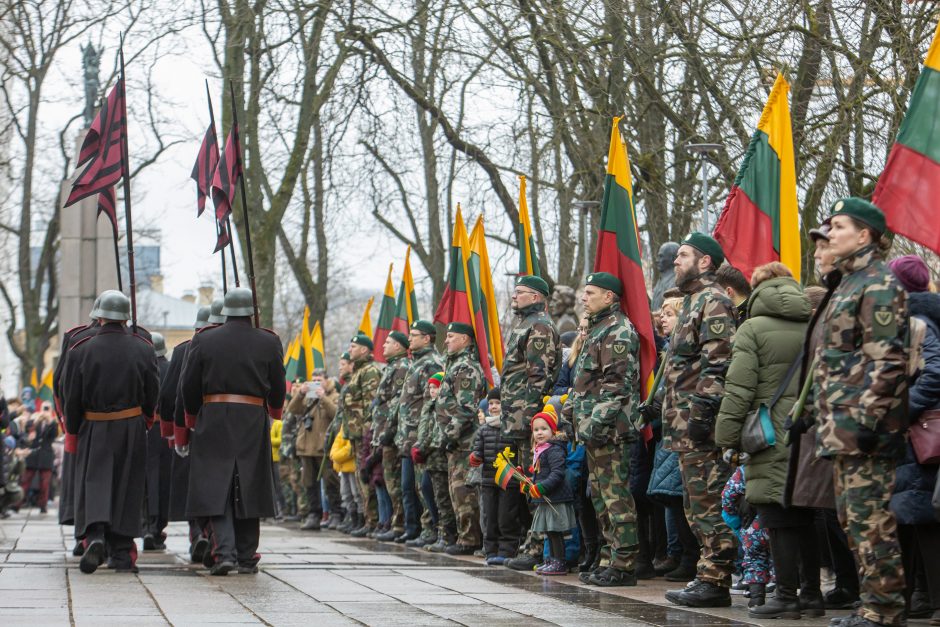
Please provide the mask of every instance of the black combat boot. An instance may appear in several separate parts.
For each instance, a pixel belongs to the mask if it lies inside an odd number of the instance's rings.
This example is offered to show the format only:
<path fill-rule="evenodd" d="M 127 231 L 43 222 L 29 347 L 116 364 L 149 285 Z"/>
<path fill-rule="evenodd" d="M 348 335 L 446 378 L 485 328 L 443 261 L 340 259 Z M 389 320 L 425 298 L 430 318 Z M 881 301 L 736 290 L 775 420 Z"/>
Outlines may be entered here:
<path fill-rule="evenodd" d="M 599 550 L 598 544 L 595 542 L 585 542 L 583 553 L 578 565 L 579 572 L 590 572 L 596 567 L 596 563 Z"/>
<path fill-rule="evenodd" d="M 593 573 L 589 578 L 588 583 L 595 586 L 604 587 L 637 586 L 637 578 L 634 572 L 627 571 L 612 567 L 608 567 L 599 573 Z"/>
<path fill-rule="evenodd" d="M 511 569 L 524 572 L 533 570 L 542 563 L 541 556 L 537 557 L 529 554 L 521 554 L 505 562 L 505 566 Z"/>
<path fill-rule="evenodd" d="M 754 608 L 765 604 L 765 584 L 761 583 L 753 583 L 749 585 L 748 598 L 749 596 L 748 604 L 748 608 Z"/>
<path fill-rule="evenodd" d="M 684 589 L 676 591 L 670 591 L 665 594 L 666 599 L 675 604 L 690 607 L 704 608 L 715 607 L 730 607 L 732 603 L 729 589 L 715 584 L 697 579 Z"/>

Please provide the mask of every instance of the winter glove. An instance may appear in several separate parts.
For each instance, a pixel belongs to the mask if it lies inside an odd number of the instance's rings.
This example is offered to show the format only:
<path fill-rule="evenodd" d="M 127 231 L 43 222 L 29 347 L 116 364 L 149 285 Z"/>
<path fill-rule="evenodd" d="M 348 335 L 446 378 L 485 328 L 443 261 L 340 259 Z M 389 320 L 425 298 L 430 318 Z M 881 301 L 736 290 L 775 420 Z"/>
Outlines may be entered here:
<path fill-rule="evenodd" d="M 427 460 L 418 447 L 412 447 L 410 453 L 411 458 L 414 464 L 424 464 Z"/>
<path fill-rule="evenodd" d="M 874 431 L 863 425 L 859 425 L 856 435 L 857 448 L 863 453 L 870 454 L 877 447 L 879 440 L 878 434 Z"/>
<path fill-rule="evenodd" d="M 177 455 L 182 458 L 186 458 L 189 454 L 190 450 L 189 444 L 185 445 L 179 446 L 174 446 L 174 449 Z"/>
<path fill-rule="evenodd" d="M 722 511 L 722 517 L 728 526 L 734 531 L 738 531 L 742 526 L 742 520 L 740 516 L 730 514 L 723 510 Z"/>
<path fill-rule="evenodd" d="M 713 421 L 711 420 L 705 421 L 691 417 L 688 424 L 688 434 L 690 439 L 697 444 L 702 444 L 708 441 L 712 431 Z"/>
<path fill-rule="evenodd" d="M 386 430 L 382 434 L 378 442 L 383 446 L 392 446 L 394 439 L 394 433 Z"/>
<path fill-rule="evenodd" d="M 531 485 L 528 490 L 529 496 L 534 499 L 539 499 L 543 496 L 541 484 L 536 484 Z"/>
<path fill-rule="evenodd" d="M 786 442 L 788 445 L 797 440 L 805 433 L 809 430 L 810 426 L 800 418 L 796 418 L 789 424 L 784 424 L 787 431 Z"/>
<path fill-rule="evenodd" d="M 721 457 L 725 463 L 735 467 L 747 462 L 750 458 L 749 454 L 732 449 L 726 449 Z"/>
<path fill-rule="evenodd" d="M 359 479 L 360 483 L 364 484 L 368 484 L 369 482 L 371 471 L 364 468 L 359 470 Z"/>
<path fill-rule="evenodd" d="M 720 406 L 720 400 L 697 394 L 693 394 L 690 400 L 694 410 L 692 415 L 705 422 L 713 423 L 716 415 Z"/>
<path fill-rule="evenodd" d="M 478 467 L 482 465 L 484 460 L 475 452 L 471 452 L 469 456 L 469 465 L 472 467 Z"/>

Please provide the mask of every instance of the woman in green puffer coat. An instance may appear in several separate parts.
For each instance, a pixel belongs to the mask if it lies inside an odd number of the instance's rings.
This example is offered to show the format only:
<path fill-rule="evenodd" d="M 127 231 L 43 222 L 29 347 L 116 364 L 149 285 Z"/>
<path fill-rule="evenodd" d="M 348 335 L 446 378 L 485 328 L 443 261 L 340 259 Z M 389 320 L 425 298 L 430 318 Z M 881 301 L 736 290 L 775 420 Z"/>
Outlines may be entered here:
<path fill-rule="evenodd" d="M 755 269 L 752 278 L 753 291 L 748 303 L 748 319 L 737 330 L 725 384 L 725 393 L 716 424 L 716 444 L 725 449 L 742 450 L 741 437 L 747 415 L 763 405 L 769 405 L 792 365 L 800 356 L 811 311 L 810 303 L 786 266 L 777 261 Z M 807 508 L 785 508 L 783 504 L 789 455 L 785 439 L 785 420 L 798 396 L 799 378 L 794 375 L 771 411 L 776 443 L 769 448 L 752 455 L 745 465 L 746 486 L 745 500 L 756 509 L 762 525 L 768 530 L 777 578 L 777 597 L 765 606 L 752 608 L 750 615 L 756 617 L 769 610 L 767 618 L 778 617 L 798 618 L 801 614 L 795 589 L 799 588 L 809 604 L 822 606 L 818 579 L 799 585 L 799 561 L 815 562 L 815 572 L 819 572 L 818 556 L 806 555 L 798 538 L 794 546 L 790 541 L 794 531 L 812 529 L 813 511 Z"/>

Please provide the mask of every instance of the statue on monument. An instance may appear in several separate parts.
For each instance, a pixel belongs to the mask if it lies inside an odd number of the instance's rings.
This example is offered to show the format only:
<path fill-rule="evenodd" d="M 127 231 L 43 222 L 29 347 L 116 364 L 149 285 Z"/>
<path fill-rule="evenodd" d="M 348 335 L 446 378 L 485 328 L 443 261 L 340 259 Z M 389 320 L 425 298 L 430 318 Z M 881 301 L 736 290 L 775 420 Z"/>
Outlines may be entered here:
<path fill-rule="evenodd" d="M 85 98 L 84 118 L 85 126 L 90 127 L 93 122 L 98 103 L 98 97 L 100 85 L 99 75 L 100 61 L 102 53 L 102 49 L 96 49 L 90 41 L 87 45 L 81 47 L 83 59 L 83 67 Z"/>
<path fill-rule="evenodd" d="M 675 270 L 673 265 L 679 249 L 679 244 L 675 242 L 665 242 L 660 247 L 657 256 L 657 264 L 660 276 L 659 280 L 654 285 L 652 297 L 652 310 L 656 311 L 661 308 L 664 298 L 664 293 L 671 288 L 675 286 Z"/>
<path fill-rule="evenodd" d="M 576 300 L 576 294 L 574 289 L 565 285 L 555 284 L 549 306 L 551 315 L 557 325 L 559 333 L 564 333 L 568 331 L 576 331 L 578 326 L 578 318 L 575 310 Z"/>

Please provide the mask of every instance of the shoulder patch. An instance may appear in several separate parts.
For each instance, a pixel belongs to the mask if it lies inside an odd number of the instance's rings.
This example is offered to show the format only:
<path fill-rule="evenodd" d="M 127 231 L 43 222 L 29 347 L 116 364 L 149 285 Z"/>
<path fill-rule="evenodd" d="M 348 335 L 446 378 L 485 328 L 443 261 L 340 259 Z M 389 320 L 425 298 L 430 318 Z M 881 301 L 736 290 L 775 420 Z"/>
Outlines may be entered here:
<path fill-rule="evenodd" d="M 718 336 L 722 335 L 725 331 L 727 326 L 727 321 L 720 319 L 709 321 L 708 326 L 709 330 L 713 335 Z"/>
<path fill-rule="evenodd" d="M 878 339 L 886 339 L 891 338 L 897 335 L 897 317 L 893 307 L 890 305 L 876 305 L 873 310 L 872 329 L 874 337 Z"/>
<path fill-rule="evenodd" d="M 611 346 L 612 353 L 614 357 L 619 358 L 629 355 L 629 342 L 625 340 L 615 340 Z"/>

